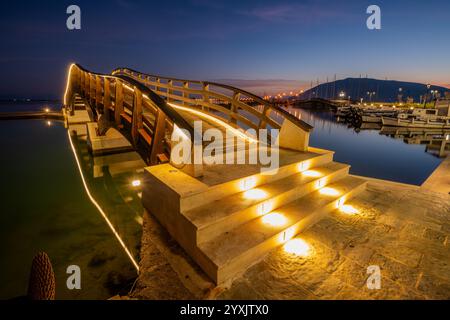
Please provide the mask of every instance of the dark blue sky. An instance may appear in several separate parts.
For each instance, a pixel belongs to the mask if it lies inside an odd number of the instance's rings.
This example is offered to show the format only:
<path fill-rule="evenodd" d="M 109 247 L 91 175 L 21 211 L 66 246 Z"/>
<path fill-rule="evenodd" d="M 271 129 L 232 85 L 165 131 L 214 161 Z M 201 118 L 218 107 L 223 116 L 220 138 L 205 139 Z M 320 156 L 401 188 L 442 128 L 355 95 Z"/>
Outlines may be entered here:
<path fill-rule="evenodd" d="M 336 74 L 340 78 L 367 74 L 372 77 L 450 85 L 450 0 L 410 1 L 395 0 L 371 1 L 359 0 L 349 1 L 248 1 L 242 0 L 134 1 L 130 0 L 92 1 L 16 1 L 1 1 L 0 97 L 60 97 L 63 90 L 67 67 L 70 62 L 77 62 L 94 71 L 109 72 L 116 67 L 125 66 L 146 72 L 193 79 L 237 79 L 260 80 L 275 79 L 298 80 L 298 86 L 311 81 L 331 79 Z M 82 31 L 69 31 L 66 27 L 66 7 L 71 4 L 80 5 L 82 13 Z M 369 31 L 366 26 L 366 8 L 372 4 L 380 5 L 382 15 L 382 30 Z"/>

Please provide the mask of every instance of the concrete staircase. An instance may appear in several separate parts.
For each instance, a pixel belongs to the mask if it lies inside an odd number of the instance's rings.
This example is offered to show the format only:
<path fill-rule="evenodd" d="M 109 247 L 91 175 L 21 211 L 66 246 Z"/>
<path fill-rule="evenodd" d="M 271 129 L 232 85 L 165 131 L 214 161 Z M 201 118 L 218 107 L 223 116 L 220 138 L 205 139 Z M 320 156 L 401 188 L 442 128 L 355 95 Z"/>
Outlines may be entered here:
<path fill-rule="evenodd" d="M 203 178 L 194 178 L 168 164 L 160 165 L 146 168 L 143 192 L 144 207 L 157 218 L 168 231 L 214 281 L 219 284 L 242 272 L 272 249 L 284 243 L 317 221 L 325 214 L 344 204 L 346 200 L 352 197 L 365 188 L 366 181 L 348 175 L 349 165 L 333 162 L 333 152 L 312 148 L 306 152 L 280 150 L 280 168 L 275 175 L 262 175 L 257 166 L 243 165 L 214 165 L 205 168 Z"/>

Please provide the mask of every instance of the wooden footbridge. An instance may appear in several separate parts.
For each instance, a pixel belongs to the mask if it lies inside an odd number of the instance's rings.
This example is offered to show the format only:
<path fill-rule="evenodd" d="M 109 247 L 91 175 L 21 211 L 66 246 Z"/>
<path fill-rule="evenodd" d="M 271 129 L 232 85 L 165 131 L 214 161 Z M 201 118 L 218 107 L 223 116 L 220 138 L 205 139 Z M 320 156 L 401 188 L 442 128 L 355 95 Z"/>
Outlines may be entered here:
<path fill-rule="evenodd" d="M 104 117 L 113 123 L 114 129 L 121 133 L 142 156 L 148 165 L 145 169 L 142 199 L 145 209 L 157 218 L 175 239 L 216 283 L 223 283 L 243 271 L 274 247 L 284 244 L 327 213 L 345 204 L 346 200 L 365 188 L 366 181 L 348 175 L 349 165 L 333 162 L 333 152 L 315 148 L 309 146 L 309 134 L 313 127 L 284 110 L 253 94 L 237 88 L 212 82 L 170 78 L 146 74 L 124 68 L 117 69 L 109 75 L 91 72 L 74 63 L 70 68 L 64 100 L 66 118 L 68 125 L 94 121 Z M 261 173 L 261 164 L 249 164 L 194 163 L 181 166 L 174 163 L 172 152 L 176 144 L 172 137 L 179 129 L 190 134 L 183 137 L 195 144 L 195 121 L 201 121 L 203 132 L 210 128 L 233 133 L 223 141 L 225 153 L 234 153 L 237 149 L 224 146 L 229 138 L 243 141 L 243 151 L 247 154 L 254 146 L 279 146 L 271 151 L 279 158 L 279 168 L 267 174 Z M 249 136 L 243 130 L 250 129 L 279 129 L 278 134 L 264 142 L 259 135 Z M 196 158 L 193 149 L 190 158 Z"/>

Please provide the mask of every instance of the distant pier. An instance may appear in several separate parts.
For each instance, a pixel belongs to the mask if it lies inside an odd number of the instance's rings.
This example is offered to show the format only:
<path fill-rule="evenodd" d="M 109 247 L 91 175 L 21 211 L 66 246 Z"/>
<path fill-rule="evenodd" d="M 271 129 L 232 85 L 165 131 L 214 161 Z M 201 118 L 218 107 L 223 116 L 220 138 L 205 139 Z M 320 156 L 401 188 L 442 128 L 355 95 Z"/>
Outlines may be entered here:
<path fill-rule="evenodd" d="M 0 120 L 8 120 L 29 119 L 51 119 L 64 120 L 64 116 L 62 112 L 56 112 L 36 111 L 32 111 L 30 112 L 0 112 Z"/>

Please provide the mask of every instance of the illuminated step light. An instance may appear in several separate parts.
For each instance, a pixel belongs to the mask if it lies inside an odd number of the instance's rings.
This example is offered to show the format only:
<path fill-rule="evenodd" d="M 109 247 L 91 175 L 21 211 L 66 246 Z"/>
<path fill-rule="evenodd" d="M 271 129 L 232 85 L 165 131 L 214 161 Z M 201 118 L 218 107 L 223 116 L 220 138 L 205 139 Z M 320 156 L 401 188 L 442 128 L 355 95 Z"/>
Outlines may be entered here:
<path fill-rule="evenodd" d="M 355 215 L 359 213 L 359 212 L 356 208 L 351 205 L 343 205 L 338 209 L 343 213 L 344 213 L 348 215 Z"/>
<path fill-rule="evenodd" d="M 319 190 L 320 194 L 330 196 L 337 196 L 341 193 L 335 189 L 328 187 L 324 187 Z"/>
<path fill-rule="evenodd" d="M 139 187 L 141 185 L 141 181 L 139 180 L 133 180 L 131 184 L 132 184 L 133 187 Z"/>
<path fill-rule="evenodd" d="M 264 215 L 272 211 L 273 210 L 273 206 L 274 204 L 272 200 L 268 200 L 258 205 L 257 210 L 258 214 L 260 215 Z"/>
<path fill-rule="evenodd" d="M 257 200 L 258 199 L 262 199 L 266 197 L 267 197 L 267 193 L 264 191 L 260 189 L 252 189 L 245 192 L 244 193 L 244 197 L 247 199 Z"/>
<path fill-rule="evenodd" d="M 277 213 L 269 213 L 262 218 L 262 222 L 265 224 L 267 224 L 275 227 L 279 227 L 284 225 L 287 223 L 287 219 L 286 218 L 283 214 Z"/>
<path fill-rule="evenodd" d="M 287 253 L 295 255 L 304 257 L 309 255 L 310 251 L 310 246 L 303 240 L 299 238 L 294 239 L 290 240 L 284 245 L 284 251 Z"/>
<path fill-rule="evenodd" d="M 46 122 L 47 126 L 51 126 L 52 125 L 51 121 L 48 121 Z"/>
<path fill-rule="evenodd" d="M 299 172 L 303 172 L 308 169 L 309 165 L 310 164 L 306 161 L 302 161 L 304 162 L 299 163 L 297 167 L 297 169 Z"/>
<path fill-rule="evenodd" d="M 51 110 L 47 107 L 43 109 L 45 110 L 44 111 L 47 113 L 51 112 L 49 111 Z"/>
<path fill-rule="evenodd" d="M 249 190 L 255 187 L 257 183 L 257 181 L 256 177 L 251 177 L 247 178 L 243 179 L 245 180 L 240 181 L 239 186 L 240 190 L 245 191 Z"/>
<path fill-rule="evenodd" d="M 309 170 L 302 172 L 302 175 L 310 177 L 321 177 L 322 175 L 319 171 L 313 170 Z"/>

